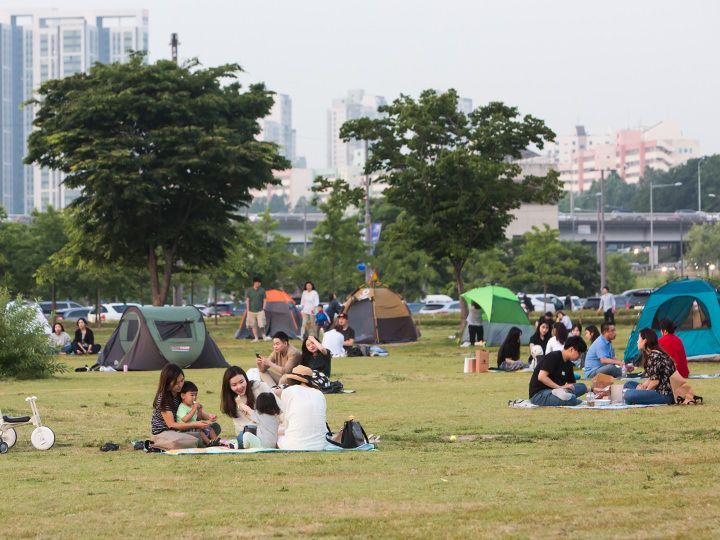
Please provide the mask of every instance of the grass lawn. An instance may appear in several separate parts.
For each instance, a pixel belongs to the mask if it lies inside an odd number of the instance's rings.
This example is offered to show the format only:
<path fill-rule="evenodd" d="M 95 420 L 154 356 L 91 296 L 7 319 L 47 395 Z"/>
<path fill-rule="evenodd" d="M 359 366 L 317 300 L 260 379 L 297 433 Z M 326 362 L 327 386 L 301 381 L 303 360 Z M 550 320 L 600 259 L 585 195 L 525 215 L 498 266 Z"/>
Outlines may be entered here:
<path fill-rule="evenodd" d="M 0 381 L 0 407 L 4 414 L 27 414 L 25 396 L 36 395 L 43 421 L 56 432 L 56 447 L 43 453 L 30 446 L 30 427 L 19 428 L 17 445 L 0 458 L 4 471 L 3 538 L 113 537 L 263 537 L 267 536 L 384 537 L 547 537 L 714 538 L 720 534 L 720 483 L 718 411 L 720 379 L 692 381 L 707 403 L 700 407 L 663 407 L 616 411 L 580 411 L 560 409 L 515 410 L 505 406 L 509 399 L 527 397 L 529 373 L 464 375 L 462 358 L 469 352 L 448 339 L 452 327 L 427 325 L 420 343 L 390 347 L 390 357 L 335 359 L 332 374 L 358 393 L 327 396 L 330 425 L 336 429 L 348 415 L 354 415 L 368 431 L 383 436 L 379 452 L 272 454 L 174 457 L 131 450 L 130 440 L 148 438 L 151 407 L 159 372 L 103 373 L 67 373 L 45 381 Z M 230 363 L 252 368 L 254 350 L 268 351 L 270 347 L 232 339 L 236 320 L 208 326 Z M 186 376 L 197 384 L 206 410 L 218 413 L 222 370 L 186 370 Z M 720 369 L 717 364 L 691 364 L 694 373 L 710 373 Z M 110 440 L 121 445 L 119 452 L 101 453 L 99 447 Z M 619 327 L 618 349 L 624 348 L 630 327 Z M 233 432 L 231 419 L 219 417 L 225 433 Z M 96 330 L 96 339 L 104 343 L 111 330 Z M 72 369 L 81 363 L 73 358 L 68 363 Z"/>

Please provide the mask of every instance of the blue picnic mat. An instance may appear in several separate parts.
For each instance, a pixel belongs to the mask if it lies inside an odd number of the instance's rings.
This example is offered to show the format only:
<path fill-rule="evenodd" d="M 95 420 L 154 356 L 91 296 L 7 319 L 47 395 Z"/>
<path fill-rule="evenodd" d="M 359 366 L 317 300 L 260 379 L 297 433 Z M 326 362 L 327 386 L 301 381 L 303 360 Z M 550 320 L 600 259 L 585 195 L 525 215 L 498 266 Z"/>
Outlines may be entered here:
<path fill-rule="evenodd" d="M 184 455 L 229 454 L 248 454 L 261 453 L 282 452 L 286 453 L 291 452 L 326 452 L 349 451 L 371 451 L 376 450 L 374 444 L 366 443 L 356 448 L 346 449 L 332 445 L 327 446 L 322 450 L 292 450 L 270 449 L 261 448 L 239 449 L 235 449 L 224 447 L 194 448 L 173 450 L 162 452 L 167 455 Z"/>
<path fill-rule="evenodd" d="M 655 404 L 632 404 L 634 405 L 626 404 L 611 404 L 599 406 L 597 405 L 591 407 L 587 406 L 586 402 L 582 402 L 581 404 L 574 406 L 560 406 L 560 408 L 572 409 L 595 410 L 616 410 L 620 409 L 641 408 L 661 406 L 665 406 L 667 405 Z"/>
<path fill-rule="evenodd" d="M 711 379 L 720 378 L 720 374 L 700 374 L 692 375 L 692 374 L 687 378 L 692 379 Z"/>

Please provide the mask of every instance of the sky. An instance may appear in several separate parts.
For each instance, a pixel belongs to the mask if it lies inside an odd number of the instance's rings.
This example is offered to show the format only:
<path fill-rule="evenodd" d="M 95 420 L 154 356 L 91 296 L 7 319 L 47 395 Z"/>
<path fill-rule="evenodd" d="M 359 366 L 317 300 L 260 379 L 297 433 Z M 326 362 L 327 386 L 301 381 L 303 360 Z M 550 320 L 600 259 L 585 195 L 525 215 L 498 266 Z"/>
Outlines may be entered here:
<path fill-rule="evenodd" d="M 349 89 L 360 88 L 391 100 L 402 94 L 418 95 L 425 88 L 455 88 L 460 95 L 472 98 L 475 107 L 497 99 L 542 119 L 558 134 L 572 133 L 575 124 L 583 124 L 591 134 L 630 127 L 649 126 L 663 120 L 676 120 L 687 137 L 699 139 L 702 154 L 720 153 L 720 71 L 717 64 L 720 51 L 720 1 L 606 0 L 602 2 L 511 0 L 367 0 L 352 2 L 340 0 L 209 0 L 202 2 L 195 0 L 16 0 L 12 2 L 0 1 L 0 7 L 108 8 L 145 8 L 150 11 L 150 60 L 170 57 L 170 33 L 179 33 L 179 59 L 196 57 L 206 66 L 237 62 L 244 68 L 243 83 L 263 82 L 272 90 L 292 97 L 293 123 L 297 133 L 297 154 L 306 156 L 310 167 L 326 166 L 326 112 L 333 98 L 343 97 Z"/>

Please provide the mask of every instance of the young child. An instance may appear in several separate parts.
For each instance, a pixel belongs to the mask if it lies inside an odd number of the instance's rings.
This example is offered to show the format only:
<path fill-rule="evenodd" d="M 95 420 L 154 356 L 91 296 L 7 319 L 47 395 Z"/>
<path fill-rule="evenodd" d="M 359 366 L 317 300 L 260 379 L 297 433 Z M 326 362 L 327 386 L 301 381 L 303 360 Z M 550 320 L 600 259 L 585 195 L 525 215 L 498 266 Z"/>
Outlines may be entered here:
<path fill-rule="evenodd" d="M 282 422 L 282 413 L 275 397 L 272 393 L 265 392 L 259 394 L 256 399 L 256 410 L 252 411 L 252 417 L 257 426 L 257 435 L 248 432 L 242 433 L 242 448 L 277 448 L 277 443 L 280 425 Z"/>
<path fill-rule="evenodd" d="M 185 423 L 194 422 L 200 420 L 206 420 L 213 422 L 208 428 L 199 431 L 199 436 L 205 446 L 216 446 L 219 441 L 220 426 L 215 421 L 217 416 L 213 414 L 204 413 L 202 405 L 197 402 L 198 387 L 191 381 L 185 381 L 180 393 L 181 402 L 176 413 L 176 421 L 179 423 Z"/>
<path fill-rule="evenodd" d="M 322 305 L 318 305 L 317 312 L 315 319 L 316 330 L 319 336 L 320 331 L 326 331 L 330 326 L 330 320 L 327 314 L 325 313 Z"/>

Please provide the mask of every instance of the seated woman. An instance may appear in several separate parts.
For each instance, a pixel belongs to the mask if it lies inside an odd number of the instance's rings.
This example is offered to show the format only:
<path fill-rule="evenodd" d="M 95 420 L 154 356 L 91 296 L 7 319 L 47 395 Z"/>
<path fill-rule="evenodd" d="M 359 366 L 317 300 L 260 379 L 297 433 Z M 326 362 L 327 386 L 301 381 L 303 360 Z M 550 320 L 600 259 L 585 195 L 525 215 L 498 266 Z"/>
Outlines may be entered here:
<path fill-rule="evenodd" d="M 568 336 L 568 330 L 562 322 L 557 322 L 553 324 L 552 331 L 552 337 L 548 341 L 545 350 L 545 354 L 557 351 L 561 351 Z"/>
<path fill-rule="evenodd" d="M 657 336 L 654 330 L 650 328 L 644 328 L 639 332 L 637 344 L 638 348 L 642 353 L 643 366 L 647 380 L 641 383 L 637 381 L 628 381 L 624 386 L 624 401 L 628 404 L 672 404 L 674 400 L 672 388 L 670 379 L 676 371 L 675 363 L 659 345 Z"/>
<path fill-rule="evenodd" d="M 76 323 L 78 327 L 75 332 L 72 348 L 75 354 L 98 354 L 101 345 L 95 344 L 93 331 L 88 327 L 86 319 L 80 318 Z"/>
<path fill-rule="evenodd" d="M 62 355 L 71 353 L 73 348 L 69 335 L 66 333 L 62 324 L 57 321 L 53 326 L 53 331 L 49 337 L 51 343 L 55 349 L 57 349 L 58 353 Z"/>
<path fill-rule="evenodd" d="M 326 415 L 326 402 L 325 397 L 319 390 L 314 387 L 312 380 L 312 371 L 309 367 L 301 365 L 294 368 L 290 374 L 286 375 L 288 386 L 282 392 L 282 397 L 284 413 L 284 424 L 280 429 L 284 432 L 278 439 L 278 448 L 286 450 L 323 450 L 327 444 L 325 436 L 327 432 Z"/>
<path fill-rule="evenodd" d="M 512 327 L 509 331 L 503 343 L 498 351 L 497 361 L 497 365 L 500 370 L 509 371 L 514 371 L 528 367 L 526 364 L 519 360 L 521 343 L 521 330 L 517 327 Z"/>
<path fill-rule="evenodd" d="M 237 435 L 242 435 L 245 427 L 257 425 L 253 413 L 256 408 L 256 399 L 259 394 L 272 392 L 270 388 L 265 382 L 249 380 L 245 371 L 237 366 L 231 366 L 224 372 L 221 390 L 221 410 L 232 419 Z"/>
<path fill-rule="evenodd" d="M 550 338 L 550 327 L 548 322 L 541 318 L 535 332 L 531 337 L 529 341 L 530 345 L 539 345 L 542 349 L 544 355 L 545 353 L 547 344 Z M 532 361 L 532 355 L 528 360 L 529 362 Z"/>
<path fill-rule="evenodd" d="M 315 337 L 310 336 L 302 343 L 302 359 L 301 364 L 310 368 L 314 371 L 322 372 L 326 377 L 330 377 L 332 353 L 325 348 Z"/>
<path fill-rule="evenodd" d="M 198 447 L 200 440 L 198 430 L 205 429 L 211 424 L 206 421 L 199 421 L 184 423 L 176 423 L 176 413 L 181 402 L 180 393 L 185 380 L 183 370 L 176 365 L 168 363 L 161 371 L 158 386 L 153 403 L 153 410 L 151 420 L 151 442 L 153 448 L 165 450 Z M 194 433 L 189 432 L 196 429 Z"/>

